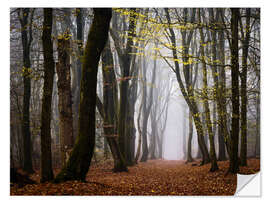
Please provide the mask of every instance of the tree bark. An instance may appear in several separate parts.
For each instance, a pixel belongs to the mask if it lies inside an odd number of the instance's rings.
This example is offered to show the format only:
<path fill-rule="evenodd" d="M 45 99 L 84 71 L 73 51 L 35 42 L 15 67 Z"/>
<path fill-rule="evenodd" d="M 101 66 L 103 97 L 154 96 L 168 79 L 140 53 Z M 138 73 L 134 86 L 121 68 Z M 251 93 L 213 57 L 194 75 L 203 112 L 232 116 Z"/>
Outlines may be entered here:
<path fill-rule="evenodd" d="M 51 104 L 52 100 L 53 82 L 55 67 L 53 55 L 53 46 L 51 38 L 53 18 L 53 10 L 50 8 L 44 8 L 44 13 L 43 32 L 42 39 L 44 59 L 44 75 L 43 96 L 42 101 L 41 124 L 41 182 L 49 181 L 53 179 L 52 163 L 51 144 L 51 125 L 50 127 L 51 119 Z"/>
<path fill-rule="evenodd" d="M 117 86 L 114 69 L 113 60 L 110 47 L 110 42 L 108 41 L 106 46 L 102 53 L 102 63 L 103 85 L 103 96 L 104 118 L 104 134 L 107 141 L 110 147 L 113 156 L 114 162 L 114 171 L 116 172 L 127 171 L 127 168 L 122 154 L 121 154 L 116 135 L 117 133 L 117 108 L 118 104 L 117 91 Z"/>
<path fill-rule="evenodd" d="M 106 43 L 108 37 L 108 33 L 110 21 L 112 14 L 112 10 L 108 8 L 94 8 L 94 19 L 88 35 L 88 39 L 84 53 L 84 58 L 83 63 L 80 96 L 79 119 L 79 134 L 76 140 L 76 142 L 66 166 L 61 171 L 56 177 L 55 182 L 61 182 L 69 180 L 76 180 L 85 181 L 85 178 L 90 166 L 95 144 L 95 128 L 96 98 L 97 76 L 98 65 L 101 53 Z"/>
<path fill-rule="evenodd" d="M 255 157 L 260 157 L 260 93 L 258 93 L 256 101 L 256 110 L 257 114 L 256 121 L 256 138 L 255 149 L 254 151 Z"/>
<path fill-rule="evenodd" d="M 31 150 L 32 146 L 31 143 L 30 120 L 30 108 L 31 86 L 31 70 L 30 53 L 30 49 L 32 41 L 32 28 L 33 10 L 30 16 L 30 22 L 28 21 L 30 10 L 29 8 L 25 8 L 23 9 L 19 9 L 18 13 L 21 26 L 21 35 L 23 50 L 23 67 L 22 69 L 24 89 L 23 98 L 22 126 L 23 146 L 23 156 L 24 154 L 23 163 L 23 170 L 27 172 L 28 173 L 32 173 L 34 172 L 32 162 Z"/>
<path fill-rule="evenodd" d="M 241 80 L 241 142 L 240 161 L 240 165 L 243 166 L 247 166 L 247 107 L 248 103 L 247 96 L 247 64 L 249 43 L 250 35 L 250 9 L 246 9 L 246 16 L 247 14 L 246 21 L 246 27 L 242 29 L 242 38 L 244 38 L 243 45 L 242 67 Z"/>
<path fill-rule="evenodd" d="M 135 160 L 134 158 L 134 163 L 137 164 L 138 162 L 141 151 L 142 135 L 141 125 L 140 123 L 142 111 L 144 98 L 142 98 L 146 95 L 142 94 L 142 96 L 141 103 L 140 103 L 138 115 L 137 120 L 137 125 L 139 137 L 138 142 L 136 153 Z M 144 88 L 143 87 L 143 85 L 141 82 L 141 86 L 140 89 Z M 141 59 L 140 60 L 141 62 Z"/>
<path fill-rule="evenodd" d="M 145 59 L 143 59 L 143 63 L 142 68 L 143 69 L 142 74 L 143 79 L 142 84 L 143 82 L 142 87 L 143 94 L 142 101 L 143 102 L 142 105 L 143 105 L 142 110 L 143 119 L 142 122 L 142 156 L 140 161 L 142 162 L 146 162 L 148 158 L 148 145 L 147 132 L 147 128 L 149 113 L 151 113 L 147 111 L 147 89 L 146 85 L 147 83 L 146 78 L 146 74 Z"/>
<path fill-rule="evenodd" d="M 58 90 L 59 100 L 58 104 L 59 112 L 60 138 L 62 167 L 64 167 L 74 144 L 73 129 L 72 106 L 71 89 L 70 64 L 69 47 L 70 49 L 69 33 L 64 33 L 64 35 L 58 38 L 58 62 L 56 66 L 57 73 L 58 77 Z"/>
<path fill-rule="evenodd" d="M 123 65 L 123 71 L 122 78 L 120 82 L 120 103 L 119 107 L 118 126 L 118 133 L 119 137 L 118 139 L 121 152 L 123 155 L 125 160 L 128 160 L 126 159 L 127 157 L 126 152 L 128 147 L 127 144 L 127 134 L 126 127 L 125 127 L 127 119 L 128 101 L 127 99 L 128 95 L 128 85 L 130 73 L 131 56 L 130 54 L 132 50 L 133 42 L 132 38 L 135 36 L 135 30 L 136 26 L 135 21 L 136 17 L 135 12 L 136 8 L 132 8 L 130 12 L 131 12 L 129 20 L 128 37 L 125 51 L 123 55 L 120 55 L 121 61 Z M 130 164 L 132 163 L 128 163 L 126 164 Z"/>
<path fill-rule="evenodd" d="M 74 132 L 74 140 L 78 134 L 78 120 L 79 114 L 80 94 L 80 84 L 81 80 L 82 62 L 83 53 L 84 37 L 84 31 L 83 12 L 83 8 L 76 8 L 76 12 L 77 16 L 76 15 L 77 31 L 77 40 L 78 52 L 79 56 L 76 62 L 76 70 L 74 70 L 74 78 L 75 78 L 72 89 L 73 101 L 73 110 L 74 114 L 73 118 Z"/>
<path fill-rule="evenodd" d="M 218 136 L 219 144 L 219 151 L 218 160 L 222 161 L 227 159 L 226 158 L 226 154 L 225 150 L 226 148 L 225 144 L 227 143 L 228 146 L 229 136 L 229 135 L 227 127 L 227 122 L 226 96 L 226 80 L 225 69 L 224 64 L 225 66 L 225 40 L 224 31 L 222 30 L 218 32 L 218 42 L 219 40 L 218 47 L 218 57 L 221 63 L 221 65 L 219 69 L 219 86 L 218 97 L 220 100 L 220 110 L 218 107 L 218 124 L 219 138 Z M 223 18 L 224 12 L 222 9 L 218 9 L 219 15 L 219 19 L 220 23 L 222 21 L 220 18 Z"/>
<path fill-rule="evenodd" d="M 148 157 L 149 149 L 148 150 L 147 133 L 148 119 L 149 117 L 152 105 L 153 97 L 153 89 L 154 88 L 150 87 L 149 95 L 147 98 L 147 84 L 146 75 L 147 71 L 146 70 L 147 68 L 144 60 L 143 71 L 143 75 L 144 79 L 143 84 L 143 95 L 144 100 L 143 107 L 143 120 L 142 135 L 143 141 L 142 146 L 143 152 L 141 160 L 141 162 L 143 162 L 147 161 Z M 156 62 L 154 62 L 154 66 L 152 76 L 151 83 L 153 86 L 155 82 L 156 68 Z M 148 99 L 148 103 L 147 101 Z"/>
<path fill-rule="evenodd" d="M 182 142 L 183 154 L 183 160 L 186 160 L 187 158 L 187 150 L 186 135 L 186 131 L 187 133 L 186 127 L 187 129 L 186 122 L 187 117 L 186 119 L 187 115 L 186 114 L 186 109 L 184 109 L 183 115 L 182 119 L 183 117 L 183 132 L 182 130 L 183 136 L 182 134 L 183 138 Z"/>
<path fill-rule="evenodd" d="M 126 155 L 126 160 L 129 166 L 135 164 L 134 160 L 135 156 L 135 148 L 136 130 L 134 121 L 135 105 L 137 99 L 138 81 L 138 72 L 139 70 L 138 65 L 136 61 L 136 57 L 134 56 L 133 56 L 131 64 L 132 64 L 131 68 L 132 76 L 131 82 L 129 86 L 129 94 L 128 101 L 129 99 L 128 106 L 127 124 L 126 128 L 127 132 L 127 138 L 126 142 L 127 146 L 126 151 L 127 157 Z"/>
<path fill-rule="evenodd" d="M 199 29 L 200 33 L 200 42 L 201 40 L 200 50 L 202 58 L 202 62 L 203 82 L 203 101 L 204 105 L 205 115 L 206 124 L 208 132 L 210 144 L 210 150 L 211 166 L 210 171 L 213 172 L 218 170 L 217 160 L 216 156 L 214 140 L 214 137 L 212 125 L 210 114 L 210 110 L 208 102 L 208 89 L 207 91 L 208 86 L 207 75 L 207 69 L 205 61 L 204 47 L 203 46 L 205 42 L 202 28 Z M 198 9 L 198 14 L 199 24 L 201 23 L 200 9 Z"/>
<path fill-rule="evenodd" d="M 231 23 L 232 40 L 231 49 L 231 74 L 232 80 L 231 78 L 232 84 L 231 82 L 232 92 L 232 114 L 231 131 L 230 156 L 230 161 L 229 172 L 235 174 L 239 171 L 238 154 L 239 132 L 239 69 L 238 48 L 238 29 L 239 13 L 239 9 L 237 8 L 232 8 L 231 11 L 232 12 Z"/>
<path fill-rule="evenodd" d="M 193 125 L 192 114 L 189 110 L 189 133 L 188 142 L 187 157 L 187 161 L 185 162 L 190 162 L 194 161 L 192 157 L 192 145 L 193 129 Z"/>

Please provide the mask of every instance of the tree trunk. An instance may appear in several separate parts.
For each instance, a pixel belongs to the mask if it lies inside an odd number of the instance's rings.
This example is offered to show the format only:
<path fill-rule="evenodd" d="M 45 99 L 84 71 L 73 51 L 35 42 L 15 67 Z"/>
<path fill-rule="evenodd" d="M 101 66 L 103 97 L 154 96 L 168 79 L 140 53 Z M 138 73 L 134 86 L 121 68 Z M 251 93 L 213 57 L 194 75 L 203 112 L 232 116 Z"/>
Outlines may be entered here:
<path fill-rule="evenodd" d="M 126 160 L 128 165 L 130 166 L 136 163 L 134 162 L 135 154 L 135 148 L 136 130 L 134 121 L 135 105 L 137 99 L 138 79 L 138 71 L 139 69 L 136 62 L 135 61 L 136 57 L 134 56 L 133 55 L 132 62 L 132 77 L 131 82 L 129 86 L 129 96 L 128 98 L 129 102 L 127 120 L 127 126 L 126 126 L 128 134 L 127 135 L 127 144 L 126 153 L 127 155 Z"/>
<path fill-rule="evenodd" d="M 148 158 L 148 148 L 147 131 L 147 127 L 148 119 L 149 115 L 147 111 L 146 113 L 146 100 L 144 100 L 143 107 L 143 114 L 142 131 L 142 151 L 143 153 L 140 161 L 142 162 L 146 162 Z M 146 88 L 146 87 L 142 87 L 145 88 Z M 145 86 L 145 84 L 143 85 Z"/>
<path fill-rule="evenodd" d="M 82 64 L 84 35 L 84 30 L 83 13 L 83 9 L 81 8 L 76 8 L 76 12 L 77 16 L 76 15 L 77 31 L 77 44 L 78 48 L 79 56 L 76 63 L 76 70 L 74 70 L 74 78 L 76 78 L 72 88 L 73 102 L 73 114 L 74 136 L 74 140 L 78 134 L 78 120 L 79 114 L 80 94 L 80 90 L 81 74 Z"/>
<path fill-rule="evenodd" d="M 126 49 L 124 55 L 121 55 L 120 59 L 121 58 L 123 66 L 123 72 L 122 77 L 123 77 L 120 82 L 120 103 L 119 108 L 118 127 L 118 131 L 119 139 L 118 137 L 119 142 L 120 150 L 123 155 L 125 160 L 126 160 L 126 153 L 125 153 L 128 146 L 126 146 L 127 140 L 126 121 L 127 121 L 128 99 L 127 101 L 128 95 L 128 85 L 130 73 L 131 56 L 130 54 L 132 50 L 133 42 L 132 37 L 133 39 L 136 25 L 135 22 L 136 17 L 135 14 L 135 9 L 134 7 L 131 11 L 129 23 L 128 33 L 128 37 L 126 45 Z"/>
<path fill-rule="evenodd" d="M 243 47 L 242 67 L 241 80 L 241 142 L 240 161 L 240 165 L 245 166 L 247 166 L 247 107 L 248 103 L 247 96 L 247 64 L 249 43 L 250 35 L 250 9 L 246 9 L 246 16 L 247 14 L 246 21 L 246 27 L 241 29 L 243 29 L 246 31 L 242 31 L 242 38 L 244 38 Z"/>
<path fill-rule="evenodd" d="M 239 169 L 238 158 L 238 153 L 239 131 L 239 78 L 238 45 L 238 29 L 239 13 L 239 9 L 237 8 L 232 8 L 231 11 L 232 11 L 231 24 L 232 39 L 231 50 L 231 65 L 232 63 L 231 69 L 232 85 L 231 83 L 232 91 L 232 116 L 231 129 L 232 129 L 231 133 L 230 154 L 230 161 L 229 172 L 232 173 L 236 174 L 237 173 Z"/>
<path fill-rule="evenodd" d="M 24 9 L 20 9 L 18 12 L 19 18 L 21 25 L 21 35 L 23 50 L 23 66 L 22 70 L 23 78 L 24 89 L 23 98 L 22 126 L 23 144 L 23 153 L 24 157 L 23 162 L 23 170 L 27 172 L 28 173 L 32 173 L 35 171 L 33 171 L 31 151 L 32 146 L 31 145 L 30 119 L 30 108 L 31 86 L 31 73 L 30 52 L 30 48 L 32 41 L 32 22 L 33 14 L 30 16 L 31 20 L 31 22 L 28 21 L 29 12 L 30 8 L 26 8 Z M 26 28 L 29 26 L 31 28 Z"/>
<path fill-rule="evenodd" d="M 55 182 L 61 182 L 69 180 L 76 180 L 85 181 L 85 178 L 90 166 L 95 144 L 95 127 L 96 99 L 97 73 L 98 65 L 101 53 L 106 43 L 108 37 L 108 33 L 112 10 L 108 8 L 104 9 L 100 8 L 94 8 L 94 19 L 88 35 L 88 38 L 85 50 L 84 55 L 81 86 L 80 97 L 79 120 L 79 133 L 67 164 L 56 177 Z"/>
<path fill-rule="evenodd" d="M 187 146 L 186 139 L 186 131 L 187 133 L 186 127 L 187 129 L 186 124 L 186 115 L 187 117 L 186 113 L 186 109 L 184 109 L 183 116 L 183 136 L 182 134 L 183 138 L 182 142 L 183 154 L 183 160 L 186 160 L 187 158 L 187 148 L 186 144 Z"/>
<path fill-rule="evenodd" d="M 209 110 L 207 87 L 208 87 L 207 74 L 207 69 L 206 64 L 204 59 L 205 57 L 203 44 L 205 43 L 204 36 L 202 28 L 200 28 L 200 36 L 201 42 L 200 49 L 202 58 L 202 62 L 203 80 L 203 96 L 205 115 L 206 124 L 208 132 L 210 144 L 210 150 L 211 166 L 210 171 L 213 172 L 217 170 L 218 170 L 218 168 L 216 156 L 214 140 L 214 137 L 212 125 L 210 114 L 210 108 Z M 198 9 L 198 15 L 199 23 L 201 23 L 200 9 Z"/>
<path fill-rule="evenodd" d="M 226 83 L 225 66 L 224 68 L 225 62 L 225 50 L 224 46 L 225 44 L 225 40 L 224 31 L 222 30 L 218 32 L 218 47 L 219 51 L 217 52 L 221 65 L 219 69 L 219 82 L 218 97 L 216 98 L 220 99 L 220 108 L 217 108 L 218 112 L 218 124 L 219 138 L 218 136 L 219 144 L 219 151 L 218 160 L 222 161 L 227 159 L 226 158 L 226 153 L 225 151 L 226 145 L 226 142 L 228 146 L 229 136 L 229 135 L 227 127 L 227 122 L 226 96 Z M 219 18 L 223 18 L 224 13 L 222 9 L 218 9 L 219 13 Z M 219 19 L 220 23 L 223 20 Z"/>
<path fill-rule="evenodd" d="M 188 144 L 187 157 L 187 161 L 185 162 L 190 162 L 194 161 L 192 157 L 192 145 L 193 129 L 193 125 L 192 114 L 189 110 L 189 131 Z"/>
<path fill-rule="evenodd" d="M 254 154 L 255 152 L 255 157 L 260 157 L 260 93 L 258 93 L 257 97 L 256 101 L 257 99 L 256 106 L 257 117 L 256 120 L 256 140 Z"/>
<path fill-rule="evenodd" d="M 149 150 L 150 152 L 150 159 L 156 159 L 156 154 L 155 156 L 156 148 L 156 142 L 157 144 L 156 137 L 156 130 L 157 126 L 156 125 L 155 120 L 152 119 L 152 113 L 151 116 L 151 130 L 152 128 L 151 134 L 151 138 Z"/>
<path fill-rule="evenodd" d="M 64 167 L 74 144 L 73 129 L 72 106 L 71 89 L 70 64 L 70 54 L 68 50 L 70 49 L 69 33 L 64 33 L 64 35 L 58 38 L 58 62 L 56 66 L 57 73 L 58 77 L 58 90 L 59 100 L 58 105 L 59 111 L 60 117 L 59 115 L 60 135 L 61 154 L 62 162 L 62 167 Z"/>
<path fill-rule="evenodd" d="M 218 155 L 218 161 L 222 161 L 226 160 L 225 144 L 224 137 L 222 131 L 222 129 L 218 128 L 218 144 L 219 148 Z"/>
<path fill-rule="evenodd" d="M 127 168 L 122 154 L 121 154 L 116 135 L 117 133 L 117 122 L 116 124 L 117 119 L 116 115 L 117 111 L 117 101 L 118 103 L 117 94 L 117 85 L 115 75 L 113 62 L 113 58 L 111 52 L 109 40 L 106 46 L 102 53 L 102 63 L 103 85 L 103 98 L 104 120 L 104 134 L 107 141 L 110 147 L 114 160 L 114 171 L 116 172 L 127 171 Z"/>
<path fill-rule="evenodd" d="M 44 8 L 44 13 L 43 32 L 42 39 L 44 59 L 44 75 L 43 96 L 42 101 L 41 124 L 41 182 L 49 181 L 53 179 L 52 163 L 51 144 L 51 125 L 50 127 L 51 119 L 51 109 L 52 95 L 53 87 L 54 69 L 55 67 L 53 55 L 53 45 L 51 40 L 51 36 L 53 19 L 53 10 L 50 8 Z"/>
<path fill-rule="evenodd" d="M 137 164 L 140 154 L 141 150 L 142 136 L 142 132 L 140 122 L 142 112 L 143 104 L 144 99 L 142 98 L 139 109 L 137 120 L 137 124 L 139 137 L 138 142 L 136 153 L 135 160 L 134 158 L 134 163 Z M 144 85 L 142 83 L 141 88 L 143 88 L 142 86 Z M 144 94 L 142 94 L 142 97 L 144 97 Z"/>

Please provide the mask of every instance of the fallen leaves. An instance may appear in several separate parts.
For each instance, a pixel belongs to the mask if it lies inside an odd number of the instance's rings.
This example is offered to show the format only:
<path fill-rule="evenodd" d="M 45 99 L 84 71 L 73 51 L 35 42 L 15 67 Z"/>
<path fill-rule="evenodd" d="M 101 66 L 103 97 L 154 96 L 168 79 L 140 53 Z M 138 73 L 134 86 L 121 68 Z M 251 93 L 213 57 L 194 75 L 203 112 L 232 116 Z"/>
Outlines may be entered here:
<path fill-rule="evenodd" d="M 68 181 L 64 183 L 57 184 L 49 183 L 42 183 L 31 185 L 27 185 L 21 188 L 19 188 L 15 183 L 11 188 L 11 195 L 234 195 L 236 188 L 236 175 L 229 174 L 225 175 L 229 165 L 229 161 L 218 162 L 219 167 L 220 169 L 216 172 L 209 172 L 210 164 L 200 166 L 197 160 L 198 166 L 192 166 L 193 163 L 186 164 L 182 161 L 151 160 L 145 163 L 140 163 L 132 167 L 129 167 L 129 172 L 114 173 L 110 170 L 114 167 L 112 162 L 106 162 L 102 164 L 93 164 L 90 169 L 87 175 L 87 182 L 72 181 Z M 260 160 L 256 159 L 249 159 L 247 167 L 240 167 L 240 173 L 245 174 L 250 174 L 260 170 Z M 35 173 L 31 178 L 36 180 L 40 177 Z"/>

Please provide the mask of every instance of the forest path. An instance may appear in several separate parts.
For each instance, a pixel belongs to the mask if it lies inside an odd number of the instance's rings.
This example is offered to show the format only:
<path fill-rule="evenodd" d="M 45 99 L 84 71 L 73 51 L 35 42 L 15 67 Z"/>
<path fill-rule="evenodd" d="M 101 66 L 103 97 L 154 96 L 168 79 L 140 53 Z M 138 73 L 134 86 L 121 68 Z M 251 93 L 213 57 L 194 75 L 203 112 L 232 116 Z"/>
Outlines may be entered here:
<path fill-rule="evenodd" d="M 219 167 L 220 169 L 216 172 L 209 172 L 210 164 L 199 166 L 199 161 L 186 164 L 184 161 L 160 160 L 150 160 L 143 163 L 141 162 L 135 166 L 129 167 L 129 172 L 113 173 L 112 170 L 112 162 L 108 161 L 103 163 L 93 164 L 90 169 L 87 175 L 87 182 L 83 183 L 76 181 L 69 181 L 61 184 L 45 183 L 33 185 L 27 185 L 23 188 L 11 187 L 11 195 L 97 195 L 234 195 L 236 188 L 236 175 L 229 174 L 225 176 L 229 163 L 228 161 L 218 162 Z M 240 172 L 245 173 L 253 173 L 259 170 L 260 166 L 260 161 L 257 159 L 249 159 L 248 163 L 250 167 L 241 167 Z"/>

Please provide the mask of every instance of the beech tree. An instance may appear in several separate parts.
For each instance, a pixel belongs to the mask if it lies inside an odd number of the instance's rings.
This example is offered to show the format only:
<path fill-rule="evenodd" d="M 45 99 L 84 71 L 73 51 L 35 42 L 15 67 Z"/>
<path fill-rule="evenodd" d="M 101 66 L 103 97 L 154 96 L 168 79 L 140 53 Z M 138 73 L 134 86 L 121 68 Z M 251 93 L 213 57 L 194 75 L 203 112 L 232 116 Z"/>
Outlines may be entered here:
<path fill-rule="evenodd" d="M 155 163 L 155 159 L 183 159 L 189 165 L 197 165 L 198 158 L 201 165 L 210 163 L 204 167 L 213 172 L 220 168 L 219 174 L 224 171 L 224 165 L 218 161 L 230 162 L 228 172 L 236 174 L 240 166 L 249 166 L 260 157 L 260 8 L 115 8 L 111 9 L 99 8 L 10 8 L 10 157 L 12 170 L 19 172 L 23 169 L 26 173 L 41 170 L 41 182 L 51 181 L 60 182 L 71 180 L 85 181 L 90 165 L 99 168 L 103 163 L 112 168 L 114 172 L 134 171 L 132 167 L 136 164 L 135 169 Z M 54 180 L 53 169 L 63 168 Z M 145 162 L 151 159 L 150 163 L 138 164 L 138 160 Z"/>
<path fill-rule="evenodd" d="M 55 67 L 53 53 L 53 46 L 51 38 L 52 29 L 53 13 L 53 8 L 44 8 L 44 16 L 43 29 L 42 42 L 43 46 L 44 64 L 44 76 L 43 95 L 42 102 L 41 125 L 41 182 L 45 182 L 53 179 L 52 163 L 51 144 L 51 104 L 52 98 L 53 82 Z"/>
<path fill-rule="evenodd" d="M 21 8 L 17 11 L 21 26 L 21 35 L 23 50 L 23 65 L 22 69 L 23 77 L 23 84 L 24 88 L 23 99 L 22 125 L 23 145 L 24 159 L 23 166 L 23 170 L 29 173 L 33 173 L 32 159 L 31 152 L 32 145 L 31 144 L 30 121 L 30 111 L 29 113 L 30 108 L 31 86 L 31 71 L 30 51 L 32 40 L 33 40 L 32 35 L 32 24 L 34 9 L 25 8 Z"/>
<path fill-rule="evenodd" d="M 136 17 L 135 13 L 136 9 L 132 8 L 131 10 L 130 8 L 130 13 L 127 39 L 125 45 L 124 44 L 125 49 L 120 49 L 120 45 L 118 40 L 112 29 L 110 32 L 111 34 L 115 44 L 116 44 L 116 48 L 119 58 L 121 66 L 121 72 L 120 89 L 119 113 L 118 118 L 118 135 L 119 135 L 118 139 L 121 152 L 123 155 L 128 165 L 132 165 L 132 160 L 131 160 L 129 144 L 130 142 L 130 135 L 125 129 L 127 119 L 128 111 L 128 102 L 127 98 L 129 94 L 129 90 L 128 88 L 130 73 L 131 57 L 130 53 L 132 52 L 133 41 L 132 39 L 135 35 L 136 21 Z"/>
<path fill-rule="evenodd" d="M 243 167 L 247 165 L 247 76 L 248 58 L 248 54 L 250 35 L 250 9 L 246 9 L 246 26 L 244 27 L 243 28 L 242 21 L 240 18 L 241 34 L 242 42 L 243 46 L 242 67 L 242 71 L 240 75 L 241 81 L 241 144 L 240 159 L 240 163 Z"/>
<path fill-rule="evenodd" d="M 66 165 L 57 176 L 55 179 L 55 182 L 60 182 L 70 180 L 77 180 L 84 181 L 90 165 L 93 154 L 95 143 L 95 120 L 96 98 L 97 76 L 97 70 L 99 61 L 102 51 L 105 46 L 108 36 L 109 26 L 112 14 L 112 10 L 108 8 L 94 8 L 94 19 L 91 28 L 90 28 L 86 45 L 84 52 L 83 64 L 82 69 L 82 77 L 80 93 L 79 122 L 78 120 L 79 133 L 69 159 Z"/>
<path fill-rule="evenodd" d="M 103 85 L 103 103 L 104 119 L 104 135 L 110 147 L 113 156 L 114 162 L 114 171 L 116 172 L 127 171 L 126 163 L 122 154 L 120 150 L 117 138 L 117 111 L 118 101 L 117 86 L 114 69 L 113 59 L 111 51 L 109 39 L 107 44 L 102 53 L 102 63 Z"/>
<path fill-rule="evenodd" d="M 238 155 L 239 132 L 239 67 L 238 40 L 238 31 L 239 13 L 239 9 L 237 8 L 232 8 L 231 10 L 232 14 L 231 19 L 231 30 L 232 34 L 231 49 L 231 74 L 232 80 L 231 79 L 232 92 L 232 112 L 231 133 L 230 154 L 230 161 L 229 172 L 233 173 L 237 173 L 239 168 Z"/>
<path fill-rule="evenodd" d="M 56 66 L 57 73 L 58 79 L 58 86 L 59 104 L 58 102 L 59 110 L 60 140 L 61 148 L 62 166 L 64 166 L 74 143 L 73 128 L 72 108 L 71 87 L 70 64 L 70 35 L 67 31 L 62 35 L 58 36 L 58 62 Z"/>
<path fill-rule="evenodd" d="M 202 59 L 202 63 L 203 81 L 203 94 L 204 100 L 203 98 L 204 103 L 205 117 L 209 137 L 210 143 L 210 151 L 211 163 L 211 167 L 210 171 L 212 172 L 218 170 L 216 155 L 214 143 L 214 136 L 212 126 L 212 122 L 210 116 L 210 111 L 208 102 L 207 97 L 208 99 L 208 92 L 207 88 L 208 86 L 207 75 L 207 71 L 205 59 L 204 48 L 203 46 L 205 42 L 204 35 L 202 28 L 200 28 L 200 38 L 201 42 L 200 49 Z M 199 10 L 198 8 L 198 14 L 199 24 L 201 24 L 200 8 Z"/>

